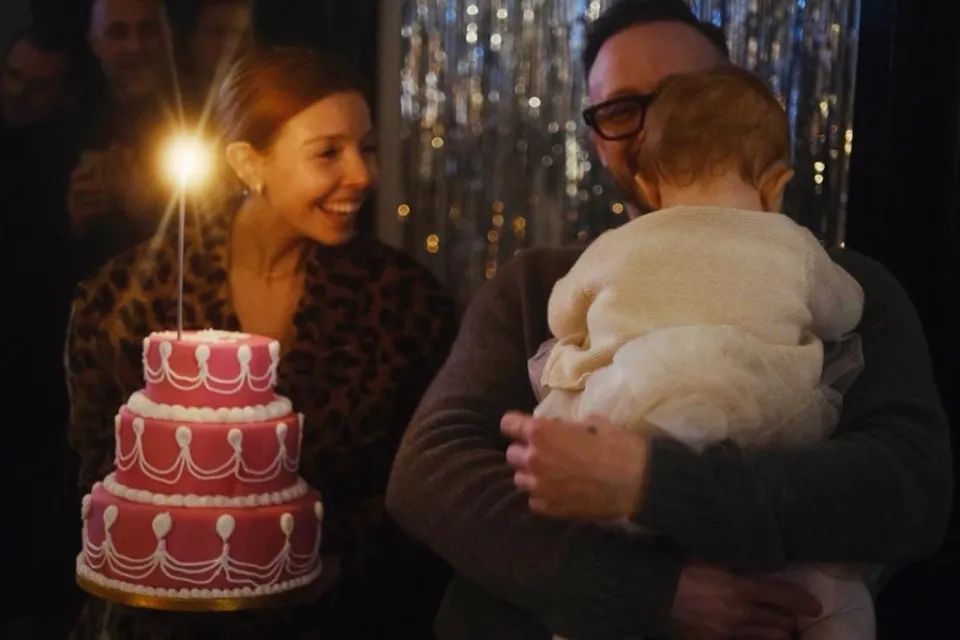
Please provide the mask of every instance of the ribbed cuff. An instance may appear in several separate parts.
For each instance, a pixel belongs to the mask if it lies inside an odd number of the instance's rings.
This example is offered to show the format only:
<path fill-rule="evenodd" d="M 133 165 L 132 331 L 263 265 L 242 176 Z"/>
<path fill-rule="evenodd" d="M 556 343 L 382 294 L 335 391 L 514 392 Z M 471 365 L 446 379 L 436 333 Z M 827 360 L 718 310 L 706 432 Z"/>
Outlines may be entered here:
<path fill-rule="evenodd" d="M 679 442 L 668 439 L 653 439 L 650 443 L 648 475 L 637 515 L 632 519 L 635 523 L 663 534 L 691 553 L 707 561 L 733 567 L 756 570 L 767 570 L 779 567 L 784 560 L 776 522 L 772 514 L 761 505 L 755 480 L 744 463 L 739 449 L 730 443 L 718 443 L 699 453 Z"/>
<path fill-rule="evenodd" d="M 683 539 L 685 535 L 679 535 L 693 528 L 704 526 L 712 509 L 710 496 L 702 491 L 703 486 L 712 486 L 711 482 L 705 482 L 705 477 L 708 473 L 700 456 L 692 449 L 678 441 L 662 438 L 654 438 L 649 441 L 648 466 L 645 485 L 641 494 L 639 507 L 632 522 Z"/>
<path fill-rule="evenodd" d="M 637 638 L 658 635 L 664 632 L 685 557 L 676 547 L 665 540 L 644 534 L 633 534 L 611 528 L 589 527 L 576 540 L 561 576 L 573 606 L 547 615 L 544 620 L 553 632 L 563 636 L 586 640 Z"/>

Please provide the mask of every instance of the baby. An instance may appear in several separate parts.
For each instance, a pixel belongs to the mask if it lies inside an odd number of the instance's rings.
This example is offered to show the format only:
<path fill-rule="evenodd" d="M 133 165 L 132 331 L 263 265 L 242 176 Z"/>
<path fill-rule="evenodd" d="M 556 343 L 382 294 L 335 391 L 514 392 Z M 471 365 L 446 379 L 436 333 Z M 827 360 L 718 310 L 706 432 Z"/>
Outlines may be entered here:
<path fill-rule="evenodd" d="M 530 363 L 540 402 L 534 415 L 580 421 L 596 420 L 650 435 L 667 435 L 698 449 L 728 438 L 747 448 L 797 446 L 826 437 L 839 419 L 840 393 L 823 383 L 824 342 L 839 342 L 859 325 L 864 295 L 856 280 L 832 261 L 813 235 L 781 213 L 783 191 L 790 179 L 788 121 L 777 99 L 760 80 L 742 69 L 727 66 L 709 71 L 665 79 L 648 109 L 640 143 L 636 181 L 640 196 L 655 210 L 599 237 L 553 289 L 548 306 L 548 322 L 554 337 Z M 862 579 L 853 572 L 802 566 L 784 573 L 822 600 L 823 617 L 804 622 L 803 639 L 869 639 L 875 637 L 872 602 Z"/>

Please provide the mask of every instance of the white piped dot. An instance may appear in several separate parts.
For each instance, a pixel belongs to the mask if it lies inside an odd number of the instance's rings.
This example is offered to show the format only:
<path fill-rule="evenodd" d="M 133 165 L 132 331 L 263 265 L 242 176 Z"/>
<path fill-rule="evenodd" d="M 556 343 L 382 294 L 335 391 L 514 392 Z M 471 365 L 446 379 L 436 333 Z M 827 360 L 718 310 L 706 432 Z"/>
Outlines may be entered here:
<path fill-rule="evenodd" d="M 192 432 L 190 428 L 184 425 L 180 425 L 175 432 L 175 437 L 177 442 L 182 449 L 188 447 L 192 439 Z"/>
<path fill-rule="evenodd" d="M 86 520 L 89 514 L 91 507 L 91 503 L 92 497 L 88 494 L 82 498 L 81 505 L 81 516 L 83 520 Z"/>
<path fill-rule="evenodd" d="M 247 365 L 250 361 L 252 357 L 252 352 L 249 345 L 241 345 L 237 351 L 237 359 L 241 365 Z"/>
<path fill-rule="evenodd" d="M 209 346 L 205 344 L 201 344 L 196 347 L 195 352 L 195 356 L 197 363 L 199 367 L 203 367 L 209 359 L 210 355 L 210 350 Z"/>
<path fill-rule="evenodd" d="M 103 520 L 106 530 L 110 530 L 115 522 L 118 516 L 118 508 L 114 505 L 108 505 L 104 511 L 103 516 Z"/>
<path fill-rule="evenodd" d="M 281 515 L 280 522 L 280 527 L 283 532 L 286 536 L 290 536 L 294 529 L 294 519 L 291 513 L 285 513 Z"/>
<path fill-rule="evenodd" d="M 232 448 L 236 451 L 239 451 L 241 449 L 243 438 L 243 434 L 241 430 L 236 428 L 233 428 L 228 431 L 227 439 Z"/>
<path fill-rule="evenodd" d="M 235 520 L 230 514 L 223 514 L 217 519 L 216 526 L 216 531 L 223 541 L 226 542 L 234 531 L 235 525 Z"/>
<path fill-rule="evenodd" d="M 163 359 L 166 360 L 169 358 L 172 352 L 172 344 L 167 341 L 162 341 L 159 346 L 159 351 Z"/>
<path fill-rule="evenodd" d="M 156 515 L 153 520 L 152 527 L 157 539 L 160 540 L 166 537 L 172 527 L 172 519 L 169 513 L 165 512 Z"/>
<path fill-rule="evenodd" d="M 316 517 L 318 521 L 322 521 L 324 514 L 324 507 L 320 501 L 315 501 L 313 507 L 314 512 Z"/>
<path fill-rule="evenodd" d="M 288 429 L 288 424 L 280 422 L 276 426 L 276 432 L 278 440 L 282 444 L 286 436 Z"/>
<path fill-rule="evenodd" d="M 143 419 L 139 417 L 134 418 L 132 425 L 132 429 L 137 436 L 142 436 L 144 430 L 145 424 Z"/>

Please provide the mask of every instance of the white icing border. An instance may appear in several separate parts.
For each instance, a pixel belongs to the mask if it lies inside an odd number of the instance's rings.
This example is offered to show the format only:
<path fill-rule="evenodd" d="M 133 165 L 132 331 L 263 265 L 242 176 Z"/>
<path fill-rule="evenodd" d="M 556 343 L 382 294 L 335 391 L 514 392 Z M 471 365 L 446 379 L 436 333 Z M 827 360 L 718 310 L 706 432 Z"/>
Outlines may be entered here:
<path fill-rule="evenodd" d="M 189 494 L 164 494 L 127 487 L 116 480 L 115 473 L 111 472 L 102 480 L 102 485 L 107 492 L 116 497 L 134 502 L 159 506 L 182 507 L 217 507 L 244 508 L 275 505 L 298 499 L 307 493 L 309 485 L 299 476 L 295 484 L 283 490 L 265 493 L 242 496 L 205 495 Z"/>
<path fill-rule="evenodd" d="M 232 556 L 230 542 L 236 523 L 234 516 L 228 513 L 220 513 L 213 527 L 221 540 L 221 549 L 218 555 L 207 560 L 195 561 L 180 561 L 167 550 L 166 537 L 177 524 L 169 512 L 159 512 L 154 516 L 151 526 L 156 539 L 156 546 L 152 552 L 139 557 L 125 555 L 115 545 L 110 531 L 121 515 L 121 509 L 115 504 L 107 505 L 102 514 L 104 537 L 99 545 L 90 541 L 88 530 L 89 516 L 88 499 L 83 500 L 82 552 L 78 560 L 78 572 L 82 566 L 94 572 L 106 566 L 113 573 L 129 580 L 144 580 L 158 571 L 165 577 L 178 583 L 192 585 L 186 589 L 204 589 L 222 574 L 229 583 L 247 586 L 255 593 L 259 590 L 281 584 L 278 580 L 283 573 L 300 578 L 311 575 L 320 564 L 319 554 L 322 532 L 323 507 L 320 501 L 314 501 L 313 510 L 318 523 L 310 553 L 297 553 L 292 548 L 291 537 L 297 523 L 291 512 L 283 512 L 278 519 L 279 526 L 284 535 L 284 542 L 278 553 L 266 565 L 242 561 Z"/>
<path fill-rule="evenodd" d="M 195 479 L 204 481 L 224 479 L 231 476 L 242 482 L 249 483 L 268 482 L 274 480 L 284 471 L 297 473 L 302 437 L 303 414 L 296 416 L 299 424 L 297 447 L 293 453 L 288 452 L 286 442 L 289 426 L 285 421 L 277 422 L 274 428 L 277 445 L 277 454 L 271 463 L 260 469 L 250 467 L 243 457 L 243 431 L 236 427 L 230 429 L 225 437 L 233 453 L 216 467 L 204 468 L 194 461 L 191 446 L 193 431 L 188 425 L 179 425 L 174 432 L 174 438 L 180 449 L 177 458 L 166 468 L 156 467 L 148 461 L 142 438 L 147 423 L 139 416 L 135 416 L 131 425 L 134 435 L 134 444 L 125 454 L 122 450 L 121 427 L 123 418 L 118 414 L 115 418 L 115 466 L 122 471 L 127 471 L 136 466 L 142 474 L 155 481 L 170 485 L 177 484 L 185 472 Z"/>
<path fill-rule="evenodd" d="M 144 339 L 142 363 L 145 380 L 149 383 L 156 384 L 165 382 L 180 391 L 190 391 L 202 387 L 211 392 L 224 395 L 236 394 L 244 385 L 258 393 L 269 391 L 277 384 L 277 369 L 279 362 L 280 345 L 278 341 L 272 340 L 267 345 L 270 363 L 262 374 L 254 374 L 250 368 L 253 353 L 250 344 L 242 344 L 237 347 L 235 355 L 240 369 L 237 375 L 232 378 L 219 378 L 210 371 L 208 363 L 211 353 L 209 344 L 223 344 L 232 337 L 229 332 L 219 332 L 212 330 L 207 336 L 198 333 L 180 340 L 181 343 L 190 342 L 195 344 L 194 355 L 197 367 L 197 373 L 193 375 L 175 372 L 169 360 L 173 352 L 173 344 L 177 339 L 166 339 L 156 333 Z M 153 340 L 158 340 L 158 353 L 160 357 L 160 366 L 154 369 L 149 365 L 148 356 L 150 345 Z"/>
<path fill-rule="evenodd" d="M 82 552 L 77 556 L 76 569 L 77 574 L 94 583 L 106 588 L 124 592 L 157 597 L 171 597 L 200 599 L 232 597 L 252 597 L 278 593 L 305 586 L 320 576 L 322 572 L 322 561 L 317 558 L 317 568 L 309 574 L 283 582 L 254 588 L 247 586 L 235 589 L 182 588 L 178 589 L 170 588 L 160 588 L 134 584 L 106 577 L 85 565 Z"/>
<path fill-rule="evenodd" d="M 260 422 L 287 416 L 292 413 L 292 403 L 287 397 L 277 395 L 275 400 L 268 404 L 243 407 L 224 407 L 220 408 L 202 407 L 189 407 L 156 403 L 147 397 L 144 390 L 133 392 L 126 404 L 129 411 L 144 417 L 173 421 L 217 423 L 250 422 Z"/>

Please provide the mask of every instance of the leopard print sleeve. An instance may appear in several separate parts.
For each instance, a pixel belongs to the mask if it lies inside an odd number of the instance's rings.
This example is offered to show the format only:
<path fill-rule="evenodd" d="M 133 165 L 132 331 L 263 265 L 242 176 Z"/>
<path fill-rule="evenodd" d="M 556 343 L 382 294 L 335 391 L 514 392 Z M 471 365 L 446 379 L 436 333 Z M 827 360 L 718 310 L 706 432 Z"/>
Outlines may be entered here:
<path fill-rule="evenodd" d="M 98 272 L 78 285 L 69 320 L 65 354 L 65 363 L 69 402 L 68 441 L 78 456 L 80 468 L 78 482 L 82 494 L 89 492 L 95 482 L 102 479 L 112 468 L 114 455 L 114 416 L 126 399 L 142 382 L 140 359 L 143 338 L 147 333 L 146 308 L 154 306 L 154 297 L 138 285 L 139 278 L 151 271 L 155 263 L 144 259 L 147 254 L 145 248 L 137 248 L 110 261 Z"/>
<path fill-rule="evenodd" d="M 102 290 L 92 280 L 79 285 L 73 305 L 68 326 L 65 365 L 70 405 L 68 431 L 68 438 L 80 461 L 79 486 L 82 494 L 89 492 L 93 484 L 107 473 L 112 466 L 113 436 L 111 409 L 120 406 L 121 392 L 115 377 L 110 370 L 109 343 L 101 330 L 105 315 L 97 309 L 104 303 Z"/>
<path fill-rule="evenodd" d="M 324 539 L 325 550 L 340 555 L 346 580 L 359 580 L 373 588 L 374 576 L 386 579 L 393 565 L 398 542 L 386 518 L 383 506 L 388 475 L 401 437 L 422 394 L 447 355 L 455 330 L 455 305 L 428 271 L 411 259 L 382 245 L 370 243 L 352 252 L 350 261 L 321 260 L 317 272 L 323 283 L 310 307 L 317 310 L 316 321 L 301 321 L 301 350 L 312 349 L 312 364 L 290 379 L 291 393 L 308 418 L 301 468 L 310 482 L 321 490 L 327 505 Z M 291 353 L 287 366 L 296 367 L 300 356 Z"/>

